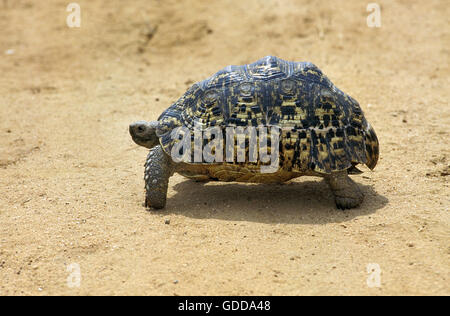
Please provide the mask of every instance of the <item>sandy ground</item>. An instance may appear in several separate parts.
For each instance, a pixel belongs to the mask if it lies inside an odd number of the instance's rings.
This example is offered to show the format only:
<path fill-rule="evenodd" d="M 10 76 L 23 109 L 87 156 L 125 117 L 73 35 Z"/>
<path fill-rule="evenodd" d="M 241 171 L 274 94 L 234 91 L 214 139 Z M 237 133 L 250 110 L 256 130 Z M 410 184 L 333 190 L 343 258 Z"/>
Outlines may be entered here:
<path fill-rule="evenodd" d="M 68 28 L 66 22 L 68 1 L 3 0 L 0 6 L 0 295 L 95 295 L 99 294 L 212 295 L 271 295 L 330 294 L 349 295 L 450 294 L 449 141 L 450 112 L 449 25 L 450 7 L 447 1 L 381 1 L 381 28 L 367 27 L 366 1 L 329 1 L 320 2 L 283 0 L 211 1 L 132 1 L 80 1 L 82 28 Z M 304 177 L 283 185 L 197 184 L 176 175 L 171 179 L 167 209 L 157 212 L 144 210 L 143 165 L 147 152 L 130 141 L 127 124 L 138 119 L 153 120 L 194 82 L 205 78 L 227 65 L 249 63 L 267 55 L 275 55 L 283 59 L 316 63 L 338 87 L 358 100 L 381 141 L 381 157 L 375 171 L 354 177 L 367 195 L 362 207 L 344 212 L 335 209 L 330 189 L 320 179 Z M 369 287 L 367 266 L 371 263 L 379 264 L 381 287 Z M 81 277 L 80 287 L 68 287 L 71 264 L 79 264 Z"/>

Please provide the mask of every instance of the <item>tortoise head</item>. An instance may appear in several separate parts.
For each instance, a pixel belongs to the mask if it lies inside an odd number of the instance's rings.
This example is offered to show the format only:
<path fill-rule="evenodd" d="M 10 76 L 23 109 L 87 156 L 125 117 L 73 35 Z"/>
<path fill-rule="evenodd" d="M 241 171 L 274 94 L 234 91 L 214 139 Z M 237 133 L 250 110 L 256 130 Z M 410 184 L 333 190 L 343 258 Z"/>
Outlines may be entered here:
<path fill-rule="evenodd" d="M 159 123 L 156 121 L 147 122 L 145 121 L 140 121 L 130 124 L 129 129 L 130 134 L 134 142 L 139 145 L 150 149 L 158 145 L 159 145 L 159 139 L 156 133 L 157 128 Z"/>

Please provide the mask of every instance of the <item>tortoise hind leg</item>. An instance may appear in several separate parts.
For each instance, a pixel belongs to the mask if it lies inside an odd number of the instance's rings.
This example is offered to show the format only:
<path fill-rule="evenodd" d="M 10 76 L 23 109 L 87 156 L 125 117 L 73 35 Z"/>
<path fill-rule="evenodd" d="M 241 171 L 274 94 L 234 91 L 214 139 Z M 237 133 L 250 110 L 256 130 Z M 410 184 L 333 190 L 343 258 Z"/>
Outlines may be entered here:
<path fill-rule="evenodd" d="M 171 159 L 163 150 L 161 146 L 156 146 L 149 151 L 145 166 L 145 181 L 146 193 L 145 206 L 157 209 L 165 208 L 166 202 L 169 179 L 173 172 L 174 167 Z"/>
<path fill-rule="evenodd" d="M 334 194 L 337 208 L 344 210 L 357 207 L 362 203 L 364 196 L 357 184 L 348 176 L 347 170 L 342 170 L 344 171 L 335 172 L 325 177 L 326 180 Z"/>

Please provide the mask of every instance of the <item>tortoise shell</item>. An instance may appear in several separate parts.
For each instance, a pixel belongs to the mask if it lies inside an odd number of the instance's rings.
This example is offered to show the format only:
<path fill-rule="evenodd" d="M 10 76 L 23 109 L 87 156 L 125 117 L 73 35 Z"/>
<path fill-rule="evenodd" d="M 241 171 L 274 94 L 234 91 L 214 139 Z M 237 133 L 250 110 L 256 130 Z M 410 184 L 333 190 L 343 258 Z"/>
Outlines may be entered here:
<path fill-rule="evenodd" d="M 229 66 L 203 81 L 196 83 L 177 101 L 160 115 L 157 133 L 164 151 L 169 154 L 177 140 L 171 136 L 171 132 L 178 127 L 195 128 L 218 127 L 222 129 L 235 126 L 276 126 L 281 128 L 279 151 L 279 161 L 281 169 L 292 172 L 305 172 L 310 171 L 327 174 L 336 171 L 347 169 L 357 164 L 365 164 L 373 170 L 377 162 L 379 150 L 378 140 L 374 130 L 366 120 L 358 102 L 340 90 L 314 64 L 307 62 L 289 62 L 272 56 L 268 56 L 251 64 L 240 66 Z"/>

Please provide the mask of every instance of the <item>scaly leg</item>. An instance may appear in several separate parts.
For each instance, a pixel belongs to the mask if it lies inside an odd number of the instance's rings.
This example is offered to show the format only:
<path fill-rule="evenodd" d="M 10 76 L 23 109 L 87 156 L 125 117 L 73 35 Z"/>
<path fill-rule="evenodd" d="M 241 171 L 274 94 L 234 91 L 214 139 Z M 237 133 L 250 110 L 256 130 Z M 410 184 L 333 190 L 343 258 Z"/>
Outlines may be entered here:
<path fill-rule="evenodd" d="M 354 208 L 358 206 L 362 203 L 364 196 L 359 187 L 348 175 L 347 170 L 342 170 L 344 171 L 335 172 L 325 177 L 326 180 L 334 194 L 335 198 L 335 202 L 337 207 L 342 210 L 347 209 Z"/>
<path fill-rule="evenodd" d="M 172 160 L 163 150 L 161 146 L 156 146 L 149 151 L 145 166 L 145 181 L 146 193 L 145 206 L 157 209 L 165 208 L 166 203 L 169 178 L 172 176 L 174 168 Z"/>

